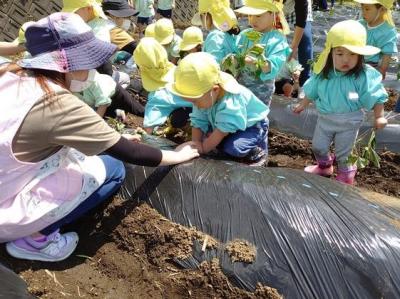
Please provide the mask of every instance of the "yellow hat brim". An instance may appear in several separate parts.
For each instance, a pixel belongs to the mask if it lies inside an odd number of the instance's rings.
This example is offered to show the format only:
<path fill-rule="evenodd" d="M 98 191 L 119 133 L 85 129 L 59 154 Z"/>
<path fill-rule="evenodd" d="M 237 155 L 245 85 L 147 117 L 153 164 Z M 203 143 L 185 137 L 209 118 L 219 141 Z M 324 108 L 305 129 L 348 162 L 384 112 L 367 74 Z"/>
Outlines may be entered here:
<path fill-rule="evenodd" d="M 244 6 L 240 8 L 235 10 L 235 12 L 246 15 L 260 15 L 264 13 L 270 11 L 266 9 L 253 8 L 253 7 Z"/>
<path fill-rule="evenodd" d="M 202 44 L 201 42 L 197 43 L 187 43 L 181 42 L 180 46 L 179 47 L 180 50 L 183 51 L 188 51 L 195 48 L 197 45 Z"/>
<path fill-rule="evenodd" d="M 236 80 L 234 77 L 227 73 L 220 71 L 220 76 L 221 80 L 220 84 L 224 90 L 233 94 L 238 94 L 240 91 L 240 85 Z M 166 88 L 174 94 L 181 97 L 185 98 L 196 99 L 201 97 L 205 94 L 204 93 L 198 94 L 184 94 L 180 92 L 176 89 L 176 84 L 174 83 L 167 83 Z M 212 88 L 211 86 L 210 89 Z"/>
<path fill-rule="evenodd" d="M 379 48 L 372 46 L 367 45 L 365 46 L 357 46 L 347 45 L 343 45 L 341 46 L 349 50 L 354 53 L 361 55 L 374 55 L 380 52 L 381 51 Z"/>
<path fill-rule="evenodd" d="M 171 43 L 174 37 L 173 33 L 172 35 L 166 37 L 162 39 L 159 39 L 155 34 L 155 39 L 162 45 L 166 45 Z"/>

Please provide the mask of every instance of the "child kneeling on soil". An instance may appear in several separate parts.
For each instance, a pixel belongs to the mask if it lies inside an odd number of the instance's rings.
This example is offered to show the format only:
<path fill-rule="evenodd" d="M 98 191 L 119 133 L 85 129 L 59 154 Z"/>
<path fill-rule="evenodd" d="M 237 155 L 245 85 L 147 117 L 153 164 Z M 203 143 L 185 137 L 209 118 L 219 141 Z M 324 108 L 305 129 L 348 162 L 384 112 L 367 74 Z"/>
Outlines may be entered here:
<path fill-rule="evenodd" d="M 366 31 L 362 25 L 356 21 L 349 20 L 335 24 L 328 33 L 325 47 L 314 66 L 314 74 L 306 82 L 304 86 L 305 98 L 295 107 L 294 112 L 299 113 L 304 110 L 311 101 L 315 103 L 318 114 L 318 118 L 312 142 L 313 150 L 318 164 L 306 167 L 304 171 L 324 176 L 330 176 L 333 172 L 333 165 L 335 158 L 338 163 L 338 173 L 336 179 L 342 183 L 353 184 L 357 170 L 356 166 L 349 163 L 348 159 L 356 140 L 359 130 L 364 118 L 364 110 L 374 110 L 375 118 L 375 128 L 380 129 L 386 127 L 387 121 L 384 117 L 384 108 L 383 104 L 389 96 L 381 83 L 381 74 L 372 67 L 363 63 L 363 55 L 372 55 L 379 52 L 378 48 L 366 45 Z M 336 157 L 330 153 L 330 145 L 334 140 Z"/>
<path fill-rule="evenodd" d="M 295 59 L 291 59 L 291 60 L 286 62 L 279 73 L 276 79 L 275 84 L 275 93 L 280 95 L 282 94 L 286 97 L 291 97 L 294 92 L 299 92 L 299 80 L 301 72 L 303 69 L 302 65 Z"/>
<path fill-rule="evenodd" d="M 363 25 L 367 32 L 367 44 L 378 48 L 382 51 L 374 55 L 365 56 L 365 62 L 377 68 L 381 73 L 384 80 L 392 56 L 398 53 L 397 44 L 397 32 L 392 18 L 391 11 L 393 4 L 393 0 L 354 0 L 357 2 L 361 3 L 362 12 L 363 18 L 359 22 Z"/>
<path fill-rule="evenodd" d="M 283 12 L 283 5 L 280 1 L 264 0 L 254 0 L 249 2 L 235 11 L 239 13 L 249 15 L 249 22 L 252 28 L 241 32 L 237 44 L 237 48 L 240 53 L 244 53 L 255 44 L 258 44 L 264 48 L 262 53 L 265 60 L 261 65 L 260 60 L 250 55 L 245 56 L 246 69 L 238 76 L 238 81 L 252 91 L 253 93 L 269 107 L 275 87 L 274 81 L 287 59 L 291 51 L 287 42 L 285 35 L 289 33 L 289 27 L 285 19 Z M 249 35 L 253 33 L 262 33 L 258 41 L 250 40 Z M 257 67 L 261 69 L 259 73 L 253 70 Z"/>
<path fill-rule="evenodd" d="M 147 103 L 145 107 L 144 122 L 144 128 L 147 133 L 152 133 L 155 127 L 164 124 L 170 116 L 170 122 L 172 127 L 179 128 L 184 127 L 188 122 L 189 118 L 189 114 L 192 110 L 192 104 L 173 94 L 164 87 L 168 82 L 173 80 L 173 72 L 175 67 L 168 59 L 166 50 L 154 38 L 146 37 L 141 39 L 134 53 L 134 59 L 139 69 L 143 86 L 149 93 Z"/>
<path fill-rule="evenodd" d="M 192 141 L 196 142 L 199 152 L 205 154 L 217 149 L 221 152 L 239 160 L 254 165 L 262 165 L 267 159 L 268 128 L 269 124 L 267 116 L 270 109 L 263 103 L 249 90 L 240 84 L 230 75 L 221 71 L 218 64 L 210 54 L 201 52 L 190 54 L 183 58 L 174 73 L 174 83 L 166 85 L 171 92 L 181 97 L 185 100 L 193 104 L 193 111 L 190 116 L 192 127 Z"/>

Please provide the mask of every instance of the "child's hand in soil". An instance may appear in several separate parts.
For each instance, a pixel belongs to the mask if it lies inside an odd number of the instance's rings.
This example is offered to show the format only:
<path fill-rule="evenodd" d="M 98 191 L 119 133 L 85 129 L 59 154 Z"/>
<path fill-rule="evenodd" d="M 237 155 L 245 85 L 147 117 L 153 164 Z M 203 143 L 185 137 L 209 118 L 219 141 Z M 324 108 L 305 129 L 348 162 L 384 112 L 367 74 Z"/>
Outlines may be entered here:
<path fill-rule="evenodd" d="M 375 121 L 374 125 L 376 129 L 383 129 L 387 124 L 387 119 L 383 117 L 379 117 L 375 119 Z"/>

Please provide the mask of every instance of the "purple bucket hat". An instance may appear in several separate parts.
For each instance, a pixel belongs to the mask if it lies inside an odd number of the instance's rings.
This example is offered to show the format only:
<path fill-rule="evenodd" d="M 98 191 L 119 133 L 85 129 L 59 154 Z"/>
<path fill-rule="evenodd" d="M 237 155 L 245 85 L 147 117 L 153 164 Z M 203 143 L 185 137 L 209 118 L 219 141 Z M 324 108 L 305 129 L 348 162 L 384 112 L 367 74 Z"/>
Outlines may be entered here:
<path fill-rule="evenodd" d="M 96 38 L 90 27 L 77 15 L 73 13 L 65 13 L 59 12 L 53 14 L 34 23 L 27 28 L 25 34 L 26 42 L 25 46 L 31 56 L 25 58 L 17 62 L 20 67 L 52 70 L 64 73 L 73 71 L 94 69 L 104 64 L 112 55 L 115 51 L 117 47 L 110 43 L 102 41 Z"/>

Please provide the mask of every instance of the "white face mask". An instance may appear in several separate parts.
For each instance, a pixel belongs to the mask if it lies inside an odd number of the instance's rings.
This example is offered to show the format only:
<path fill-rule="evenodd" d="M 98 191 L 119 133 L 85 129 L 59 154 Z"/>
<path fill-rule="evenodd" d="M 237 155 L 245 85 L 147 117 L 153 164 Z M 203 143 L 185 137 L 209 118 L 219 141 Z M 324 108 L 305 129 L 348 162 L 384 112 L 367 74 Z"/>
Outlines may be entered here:
<path fill-rule="evenodd" d="M 84 81 L 75 80 L 73 79 L 71 80 L 70 89 L 71 92 L 81 92 L 86 89 L 93 83 L 96 72 L 96 71 L 94 68 L 93 70 L 89 70 L 88 74 L 88 78 Z"/>
<path fill-rule="evenodd" d="M 131 25 L 131 21 L 128 19 L 124 19 L 121 25 L 121 28 L 126 31 L 128 31 L 130 29 Z"/>

